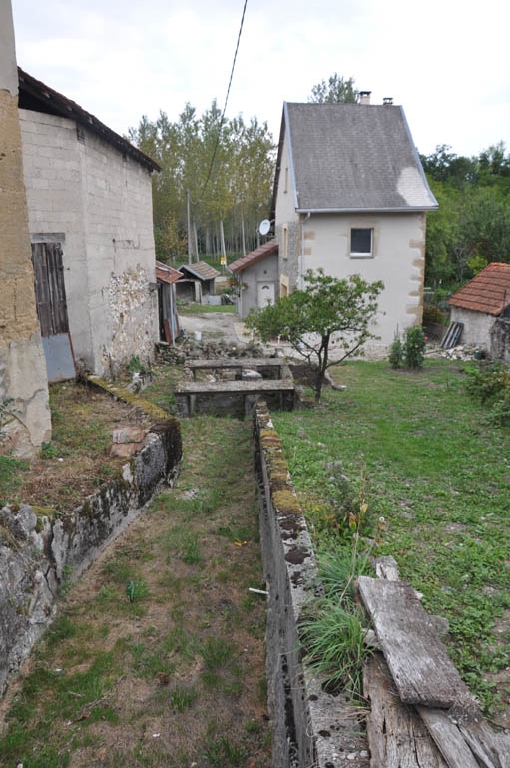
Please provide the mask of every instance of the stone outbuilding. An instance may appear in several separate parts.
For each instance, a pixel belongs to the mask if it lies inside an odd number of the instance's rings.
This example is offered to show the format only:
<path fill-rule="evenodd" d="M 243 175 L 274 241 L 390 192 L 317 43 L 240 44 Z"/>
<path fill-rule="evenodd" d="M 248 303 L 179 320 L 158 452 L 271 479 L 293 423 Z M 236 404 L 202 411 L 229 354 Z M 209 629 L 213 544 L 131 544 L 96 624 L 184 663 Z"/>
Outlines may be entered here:
<path fill-rule="evenodd" d="M 18 68 L 19 88 L 19 115 L 30 234 L 35 275 L 36 301 L 50 381 L 73 377 L 75 366 L 105 377 L 115 376 L 123 365 L 136 355 L 144 364 L 152 359 L 158 335 L 158 309 L 153 226 L 151 175 L 160 168 L 154 161 L 72 101 Z"/>
<path fill-rule="evenodd" d="M 229 264 L 229 268 L 237 279 L 237 311 L 242 319 L 246 318 L 251 309 L 263 308 L 269 304 L 273 304 L 276 296 L 278 283 L 278 243 L 273 239 L 268 241 L 250 253 Z"/>
<path fill-rule="evenodd" d="M 462 343 L 476 345 L 486 350 L 492 358 L 510 362 L 510 264 L 497 262 L 493 262 L 488 265 L 450 298 L 451 323 L 462 323 L 463 327 L 461 339 Z"/>
<path fill-rule="evenodd" d="M 193 301 L 199 303 L 207 303 L 208 296 L 215 296 L 216 292 L 215 282 L 221 273 L 216 269 L 203 260 L 189 264 L 185 264 L 179 267 L 179 271 L 183 276 L 176 286 L 177 297 L 182 300 Z"/>
<path fill-rule="evenodd" d="M 156 275 L 158 286 L 159 316 L 159 325 L 160 339 L 169 343 L 174 342 L 180 332 L 179 321 L 176 303 L 176 296 L 175 283 L 182 278 L 182 273 L 168 265 L 160 261 L 156 261 Z"/>

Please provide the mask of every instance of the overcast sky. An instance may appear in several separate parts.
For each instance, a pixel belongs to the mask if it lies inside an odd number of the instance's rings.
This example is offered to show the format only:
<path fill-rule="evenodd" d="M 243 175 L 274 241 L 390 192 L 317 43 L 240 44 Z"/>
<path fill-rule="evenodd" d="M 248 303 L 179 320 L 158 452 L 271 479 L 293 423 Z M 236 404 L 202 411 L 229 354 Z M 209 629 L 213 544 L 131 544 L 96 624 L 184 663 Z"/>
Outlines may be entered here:
<path fill-rule="evenodd" d="M 510 8 L 503 0 L 486 0 L 482 4 L 471 0 L 429 0 L 419 5 L 401 0 L 248 0 L 237 60 L 227 110 L 229 119 L 241 113 L 245 121 L 266 122 L 274 138 L 278 137 L 283 101 L 306 102 L 315 84 L 335 73 L 346 78 L 353 76 L 357 89 L 372 91 L 371 102 L 379 105 L 386 96 L 403 105 L 417 151 L 430 155 L 439 144 L 448 144 L 457 155 L 477 155 L 484 149 L 503 140 L 510 153 L 510 68 L 507 49 Z M 224 105 L 244 7 L 243 0 L 12 0 L 18 63 L 21 68 L 74 101 L 118 133 L 125 135 L 129 127 L 137 127 L 143 114 L 154 121 L 162 110 L 175 122 L 188 101 L 201 116 L 216 97 L 220 110 Z"/>

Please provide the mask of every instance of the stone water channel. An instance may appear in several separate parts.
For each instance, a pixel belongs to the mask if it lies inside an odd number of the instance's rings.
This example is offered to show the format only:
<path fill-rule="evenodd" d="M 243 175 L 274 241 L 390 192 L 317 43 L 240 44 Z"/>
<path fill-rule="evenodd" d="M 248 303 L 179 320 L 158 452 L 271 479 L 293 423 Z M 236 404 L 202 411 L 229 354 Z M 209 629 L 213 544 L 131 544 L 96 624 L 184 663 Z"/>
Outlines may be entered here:
<path fill-rule="evenodd" d="M 269 411 L 263 403 L 255 407 L 253 439 L 256 461 L 254 478 L 251 452 L 248 466 L 239 461 L 239 452 L 230 442 L 239 431 L 232 429 L 232 422 L 214 418 L 214 439 L 208 439 L 204 429 L 205 415 L 188 421 L 184 433 L 192 434 L 203 450 L 202 458 L 187 466 L 186 444 L 181 472 L 174 488 L 164 494 L 167 499 L 164 505 L 172 516 L 172 498 L 177 510 L 191 490 L 199 495 L 204 489 L 213 488 L 220 474 L 234 470 L 243 476 L 241 496 L 224 504 L 221 524 L 207 523 L 201 540 L 204 549 L 214 545 L 198 570 L 207 583 L 206 591 L 196 587 L 187 597 L 198 602 L 212 627 L 228 607 L 228 614 L 246 601 L 248 588 L 246 581 L 241 591 L 239 579 L 209 572 L 217 556 L 218 532 L 221 528 L 221 547 L 225 548 L 225 531 L 231 532 L 226 547 L 229 558 L 238 558 L 240 571 L 250 561 L 248 580 L 263 588 L 251 590 L 250 599 L 256 600 L 266 624 L 267 665 L 265 677 L 267 686 L 273 758 L 269 757 L 266 738 L 258 738 L 269 728 L 267 717 L 252 683 L 263 663 L 263 643 L 246 636 L 245 665 L 254 664 L 253 671 L 245 678 L 250 680 L 248 697 L 242 707 L 237 699 L 226 704 L 216 695 L 208 704 L 209 714 L 216 713 L 216 732 L 211 733 L 211 716 L 204 733 L 194 712 L 185 731 L 197 738 L 212 739 L 218 749 L 225 748 L 229 738 L 221 729 L 230 722 L 241 751 L 236 759 L 214 762 L 203 746 L 195 754 L 183 735 L 179 746 L 181 757 L 174 760 L 176 745 L 173 741 L 177 721 L 168 722 L 160 710 L 157 721 L 147 721 L 152 705 L 151 690 L 140 693 L 136 679 L 119 686 L 118 710 L 134 705 L 129 711 L 131 735 L 133 718 L 139 718 L 139 704 L 144 714 L 143 732 L 134 735 L 138 750 L 143 749 L 148 738 L 146 765 L 185 766 L 248 765 L 252 768 L 331 768 L 346 764 L 367 768 L 369 760 L 363 733 L 347 701 L 326 694 L 301 664 L 297 639 L 297 625 L 303 605 L 319 593 L 314 555 L 303 515 L 295 498 L 278 437 L 273 428 Z M 110 746 L 121 761 L 110 764 L 138 765 L 142 763 L 131 762 L 134 748 L 124 729 L 120 740 L 126 745 L 112 744 L 104 734 L 111 730 L 103 725 L 98 735 L 106 743 L 94 755 L 71 757 L 70 766 L 103 765 Z M 152 503 L 134 522 L 123 536 L 103 552 L 82 578 L 76 588 L 83 599 L 84 585 L 91 579 L 97 586 L 111 547 L 123 547 L 134 536 L 145 536 L 149 528 L 143 519 L 151 513 Z M 256 535 L 235 534 L 242 509 L 249 511 L 255 483 L 259 490 L 260 524 L 264 574 L 260 570 L 260 551 L 254 556 Z M 41 528 L 34 514 L 24 507 L 17 523 L 31 547 Z M 176 442 L 174 438 L 170 442 L 173 459 L 163 450 L 163 476 L 175 479 Z M 223 465 L 200 479 L 201 461 L 223 452 Z M 159 601 L 171 615 L 172 595 L 169 591 Z M 240 424 L 250 445 L 252 430 L 249 419 Z M 53 592 L 59 579 L 52 575 L 52 585 L 41 567 L 42 579 Z M 252 508 L 251 521 L 245 520 L 244 526 L 256 525 L 256 512 Z M 141 459 L 142 470 L 146 472 L 153 459 Z M 148 735 L 152 730 L 158 740 L 156 750 Z M 143 624 L 137 623 L 130 633 L 143 631 Z M 246 725 L 242 735 L 233 723 Z M 192 603 L 187 603 L 184 610 L 193 614 Z M 183 527 L 191 527 L 191 521 L 181 521 Z M 216 609 L 211 610 L 211 589 Z M 14 767 L 23 762 L 18 754 Z M 61 553 L 61 567 L 67 554 Z M 247 735 L 254 734 L 251 744 Z M 116 631 L 124 631 L 121 623 Z"/>

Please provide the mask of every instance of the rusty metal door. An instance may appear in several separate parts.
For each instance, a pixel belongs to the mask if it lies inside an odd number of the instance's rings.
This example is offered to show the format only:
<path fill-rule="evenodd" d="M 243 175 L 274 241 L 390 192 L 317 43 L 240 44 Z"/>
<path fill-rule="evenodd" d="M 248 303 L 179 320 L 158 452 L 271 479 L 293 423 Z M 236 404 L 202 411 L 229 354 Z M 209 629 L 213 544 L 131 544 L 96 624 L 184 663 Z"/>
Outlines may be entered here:
<path fill-rule="evenodd" d="M 72 378 L 76 375 L 73 351 L 70 337 L 65 288 L 62 245 L 57 242 L 38 242 L 32 244 L 32 258 L 34 267 L 35 289 L 36 302 L 48 373 L 48 381 L 51 383 Z"/>

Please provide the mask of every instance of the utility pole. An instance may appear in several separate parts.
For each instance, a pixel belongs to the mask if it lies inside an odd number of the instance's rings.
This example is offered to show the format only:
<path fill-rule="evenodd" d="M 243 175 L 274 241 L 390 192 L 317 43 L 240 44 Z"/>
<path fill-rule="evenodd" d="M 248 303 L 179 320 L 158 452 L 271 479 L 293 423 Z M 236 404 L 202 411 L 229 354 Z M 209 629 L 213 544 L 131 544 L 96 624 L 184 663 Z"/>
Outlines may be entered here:
<path fill-rule="evenodd" d="M 188 189 L 186 191 L 187 215 L 187 236 L 188 258 L 188 262 L 191 266 L 192 262 L 191 234 L 190 206 L 190 193 Z"/>

